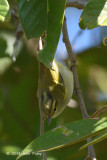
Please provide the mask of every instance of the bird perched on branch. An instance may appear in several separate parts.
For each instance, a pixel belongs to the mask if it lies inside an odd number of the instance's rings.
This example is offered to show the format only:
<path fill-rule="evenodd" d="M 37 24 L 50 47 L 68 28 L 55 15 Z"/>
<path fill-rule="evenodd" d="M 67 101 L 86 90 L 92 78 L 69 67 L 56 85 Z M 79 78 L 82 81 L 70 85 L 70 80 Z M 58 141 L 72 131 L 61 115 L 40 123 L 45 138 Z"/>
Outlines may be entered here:
<path fill-rule="evenodd" d="M 51 68 L 47 68 L 44 64 L 40 63 L 39 68 L 40 75 L 39 76 L 38 95 L 41 108 L 44 118 L 48 118 L 48 122 L 50 122 L 51 119 L 56 117 L 63 112 L 63 111 L 67 105 L 71 98 L 73 93 L 74 84 L 73 83 L 73 75 L 72 73 L 67 66 L 65 66 L 61 63 L 54 59 L 52 63 Z"/>

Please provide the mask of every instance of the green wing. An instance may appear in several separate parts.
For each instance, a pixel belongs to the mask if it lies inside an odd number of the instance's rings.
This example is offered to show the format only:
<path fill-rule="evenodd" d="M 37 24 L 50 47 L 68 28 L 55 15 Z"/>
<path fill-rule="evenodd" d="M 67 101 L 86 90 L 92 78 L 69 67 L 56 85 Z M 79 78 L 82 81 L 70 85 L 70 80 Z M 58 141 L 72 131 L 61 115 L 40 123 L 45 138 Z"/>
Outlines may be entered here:
<path fill-rule="evenodd" d="M 53 70 L 48 68 L 42 64 L 41 63 L 40 70 L 40 81 L 39 79 L 40 83 L 39 81 L 40 84 L 41 92 L 47 91 L 48 93 L 48 91 L 52 93 L 51 94 L 54 96 L 52 97 L 56 97 L 56 98 L 59 102 L 59 104 L 61 100 L 61 103 L 64 98 L 65 100 L 66 95 L 66 91 L 63 79 L 61 75 L 58 70 L 58 69 Z"/>

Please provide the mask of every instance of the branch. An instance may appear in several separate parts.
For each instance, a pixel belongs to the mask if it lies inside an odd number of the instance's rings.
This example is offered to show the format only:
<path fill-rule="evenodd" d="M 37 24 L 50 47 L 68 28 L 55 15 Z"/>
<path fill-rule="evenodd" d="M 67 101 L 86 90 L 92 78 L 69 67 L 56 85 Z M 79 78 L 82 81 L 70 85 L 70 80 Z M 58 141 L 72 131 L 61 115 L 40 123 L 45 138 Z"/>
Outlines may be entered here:
<path fill-rule="evenodd" d="M 73 7 L 79 9 L 83 9 L 85 6 L 86 5 L 76 2 L 66 2 L 66 8 L 69 7 Z"/>
<path fill-rule="evenodd" d="M 68 54 L 68 56 L 70 60 L 72 66 L 72 70 L 74 79 L 74 85 L 76 93 L 77 96 L 80 104 L 80 108 L 83 116 L 83 118 L 89 118 L 88 114 L 86 110 L 84 101 L 82 95 L 79 83 L 78 76 L 77 72 L 76 63 L 75 57 L 73 51 L 72 53 L 72 48 L 69 40 L 67 28 L 66 23 L 66 19 L 65 17 L 62 30 L 63 34 L 63 41 L 65 44 Z"/>
<path fill-rule="evenodd" d="M 66 4 L 66 8 L 69 7 L 73 7 L 79 9 L 84 9 L 84 8 L 88 2 L 90 0 L 67 0 Z"/>
<path fill-rule="evenodd" d="M 62 26 L 63 37 L 63 41 L 65 44 L 68 54 L 68 56 L 72 66 L 72 70 L 74 79 L 74 86 L 78 100 L 80 104 L 80 108 L 83 116 L 83 118 L 89 118 L 89 116 L 85 107 L 84 99 L 83 98 L 80 87 L 79 82 L 78 76 L 77 72 L 76 63 L 75 57 L 73 52 L 72 49 L 69 39 L 67 28 L 66 22 L 66 18 L 64 18 L 63 27 Z M 94 149 L 92 145 L 91 144 L 88 148 L 88 157 L 90 157 L 90 159 L 95 160 L 96 160 L 95 155 Z M 91 138 L 88 138 L 87 141 L 89 142 Z"/>

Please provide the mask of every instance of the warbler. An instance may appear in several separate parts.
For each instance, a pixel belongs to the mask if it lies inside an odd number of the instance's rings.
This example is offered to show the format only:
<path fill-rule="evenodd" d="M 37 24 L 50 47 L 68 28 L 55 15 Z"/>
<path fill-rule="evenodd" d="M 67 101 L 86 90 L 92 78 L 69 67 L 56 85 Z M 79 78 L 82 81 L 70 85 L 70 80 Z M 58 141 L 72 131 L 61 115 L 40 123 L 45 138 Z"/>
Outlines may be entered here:
<path fill-rule="evenodd" d="M 69 102 L 72 96 L 73 92 L 74 85 L 73 80 L 73 75 L 71 71 L 70 71 L 68 67 L 59 62 L 55 59 L 54 59 L 52 63 L 50 68 L 46 67 L 44 64 L 40 63 L 39 70 L 40 73 L 39 78 L 39 83 L 38 94 L 41 107 L 43 115 L 45 119 L 48 118 L 48 123 L 49 123 L 51 119 L 56 117 L 63 112 L 63 111 Z"/>

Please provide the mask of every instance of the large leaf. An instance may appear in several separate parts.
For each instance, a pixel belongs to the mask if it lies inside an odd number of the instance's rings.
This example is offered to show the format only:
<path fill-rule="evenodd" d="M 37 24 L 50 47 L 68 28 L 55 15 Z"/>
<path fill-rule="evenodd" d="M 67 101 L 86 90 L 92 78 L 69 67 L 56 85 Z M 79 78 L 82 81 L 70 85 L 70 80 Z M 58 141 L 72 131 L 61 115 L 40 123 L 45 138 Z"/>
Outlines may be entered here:
<path fill-rule="evenodd" d="M 90 0 L 89 3 L 88 3 L 83 11 L 82 15 L 81 16 L 79 26 L 80 24 L 81 29 L 86 29 L 84 28 L 90 29 L 95 28 L 99 26 L 107 26 L 107 0 Z"/>
<path fill-rule="evenodd" d="M 49 63 L 53 60 L 55 51 L 56 51 L 57 45 L 59 40 L 62 27 L 64 15 L 64 12 L 66 0 L 49 0 L 48 3 L 48 7 L 47 11 L 48 9 L 47 16 L 47 44 L 45 48 L 39 53 L 39 59 L 47 66 L 49 66 Z"/>
<path fill-rule="evenodd" d="M 10 20 L 11 16 L 8 2 L 7 0 L 0 0 L 0 21 L 2 22 L 6 22 Z"/>
<path fill-rule="evenodd" d="M 106 127 L 107 129 L 107 118 L 102 118 L 102 119 L 98 121 L 99 120 L 86 119 L 73 122 L 68 124 L 64 126 L 59 127 L 47 132 L 40 136 L 29 144 L 22 152 L 19 156 L 18 158 L 22 157 L 25 154 L 33 152 L 37 152 L 46 151 L 59 148 L 67 145 L 76 143 L 85 139 L 88 137 L 94 136 L 95 135 L 99 133 L 97 132 L 104 130 Z"/>
<path fill-rule="evenodd" d="M 25 33 L 28 39 L 38 37 L 40 37 L 46 29 L 47 20 L 46 22 L 47 16 L 47 1 L 45 0 L 17 0 L 19 11 L 20 20 Z"/>
<path fill-rule="evenodd" d="M 32 0 L 26 1 L 18 0 L 19 12 L 21 22 L 25 33 L 28 39 L 42 36 L 43 32 L 46 31 L 47 33 L 47 41 L 46 46 L 43 50 L 39 55 L 40 60 L 46 65 L 49 66 L 49 63 L 53 60 L 54 56 L 54 54 L 56 50 L 60 35 L 63 21 L 64 13 L 65 6 L 66 0 Z"/>
<path fill-rule="evenodd" d="M 105 130 L 99 135 L 92 140 L 88 143 L 84 145 L 80 148 L 80 150 L 84 149 L 90 145 L 93 144 L 97 143 L 107 138 L 107 129 Z"/>

